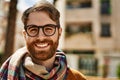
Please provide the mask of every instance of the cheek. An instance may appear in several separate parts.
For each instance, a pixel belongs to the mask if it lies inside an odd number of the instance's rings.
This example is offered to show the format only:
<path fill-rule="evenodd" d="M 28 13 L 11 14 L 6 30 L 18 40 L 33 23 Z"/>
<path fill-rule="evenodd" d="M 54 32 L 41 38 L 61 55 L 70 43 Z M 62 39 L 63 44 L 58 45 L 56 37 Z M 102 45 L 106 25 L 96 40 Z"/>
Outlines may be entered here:
<path fill-rule="evenodd" d="M 34 40 L 34 39 L 27 36 L 25 39 L 26 43 L 27 44 L 31 44 Z"/>
<path fill-rule="evenodd" d="M 56 34 L 52 37 L 50 38 L 54 41 L 52 42 L 55 42 L 59 40 L 59 34 Z"/>

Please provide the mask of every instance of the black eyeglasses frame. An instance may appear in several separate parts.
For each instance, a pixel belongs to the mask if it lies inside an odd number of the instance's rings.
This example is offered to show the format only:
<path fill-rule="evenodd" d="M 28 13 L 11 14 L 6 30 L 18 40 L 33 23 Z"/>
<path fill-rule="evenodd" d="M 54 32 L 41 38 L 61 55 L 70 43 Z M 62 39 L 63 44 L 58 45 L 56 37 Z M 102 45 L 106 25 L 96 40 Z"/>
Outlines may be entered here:
<path fill-rule="evenodd" d="M 60 26 L 59 25 L 51 24 L 45 24 L 47 25 L 40 26 L 34 25 L 30 25 L 24 26 L 24 28 L 28 36 L 32 37 L 36 37 L 39 33 L 41 27 L 42 29 L 42 30 L 45 36 L 53 36 L 55 34 L 56 30 L 56 28 L 60 28 Z M 38 28 L 38 31 L 36 35 L 33 35 L 33 36 L 28 33 L 27 28 L 31 27 L 29 26 L 33 27 L 33 26 Z M 53 27 L 55 28 L 54 33 L 53 33 L 49 35 L 44 32 L 44 28 L 48 26 Z"/>

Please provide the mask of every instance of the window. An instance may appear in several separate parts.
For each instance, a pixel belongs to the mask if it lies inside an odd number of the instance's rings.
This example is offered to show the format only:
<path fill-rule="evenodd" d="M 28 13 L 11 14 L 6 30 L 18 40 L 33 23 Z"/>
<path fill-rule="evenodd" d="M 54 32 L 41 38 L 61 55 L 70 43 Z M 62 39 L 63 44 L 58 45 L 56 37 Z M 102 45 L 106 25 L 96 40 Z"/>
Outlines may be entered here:
<path fill-rule="evenodd" d="M 78 67 L 80 71 L 81 72 L 86 75 L 92 76 L 96 76 L 98 71 L 98 61 L 94 56 L 95 52 L 92 50 L 65 50 L 67 51 L 63 51 L 68 54 L 71 53 L 69 54 L 73 53 L 75 55 L 79 56 L 78 62 L 77 65 L 78 63 Z"/>
<path fill-rule="evenodd" d="M 90 0 L 75 0 L 77 1 L 73 0 L 67 0 L 67 7 L 66 5 L 67 9 L 80 8 L 88 8 L 92 7 L 92 1 Z"/>
<path fill-rule="evenodd" d="M 66 37 L 72 35 L 81 33 L 88 34 L 92 32 L 92 27 L 91 23 L 85 23 L 83 24 L 68 24 L 65 31 L 66 33 Z"/>
<path fill-rule="evenodd" d="M 96 76 L 97 74 L 97 67 L 98 63 L 97 59 L 92 56 L 87 56 L 87 55 L 83 57 L 80 57 L 79 60 L 79 70 L 86 75 L 92 76 Z"/>
<path fill-rule="evenodd" d="M 101 14 L 103 15 L 107 15 L 111 14 L 111 9 L 110 0 L 101 0 Z"/>
<path fill-rule="evenodd" d="M 83 8 L 87 8 L 92 7 L 92 5 L 91 1 L 87 1 L 89 2 L 82 2 L 80 7 Z"/>
<path fill-rule="evenodd" d="M 111 36 L 110 25 L 109 23 L 103 23 L 101 26 L 101 37 L 110 37 Z"/>

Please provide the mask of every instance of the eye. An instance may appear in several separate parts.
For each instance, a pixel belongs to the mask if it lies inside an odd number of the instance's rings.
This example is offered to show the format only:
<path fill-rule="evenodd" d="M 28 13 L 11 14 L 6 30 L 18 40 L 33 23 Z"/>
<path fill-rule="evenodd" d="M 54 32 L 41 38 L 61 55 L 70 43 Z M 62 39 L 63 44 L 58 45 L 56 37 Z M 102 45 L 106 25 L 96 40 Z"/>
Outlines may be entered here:
<path fill-rule="evenodd" d="M 54 31 L 54 27 L 50 27 L 48 26 L 44 28 L 45 33 L 53 33 Z"/>
<path fill-rule="evenodd" d="M 30 33 L 34 33 L 37 32 L 37 28 L 30 28 L 29 31 Z"/>
<path fill-rule="evenodd" d="M 34 34 L 38 32 L 38 28 L 35 26 L 30 26 L 27 28 L 27 32 L 31 34 Z"/>

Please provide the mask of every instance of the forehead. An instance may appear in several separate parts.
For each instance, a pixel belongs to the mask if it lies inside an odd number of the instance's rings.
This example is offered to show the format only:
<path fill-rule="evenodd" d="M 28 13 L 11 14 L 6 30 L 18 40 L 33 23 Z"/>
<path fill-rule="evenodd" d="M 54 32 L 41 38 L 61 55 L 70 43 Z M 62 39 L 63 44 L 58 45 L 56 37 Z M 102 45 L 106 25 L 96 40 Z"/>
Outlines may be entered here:
<path fill-rule="evenodd" d="M 52 20 L 46 12 L 33 12 L 29 14 L 28 21 L 27 23 L 30 24 L 42 25 L 49 24 L 56 24 L 56 22 Z"/>

